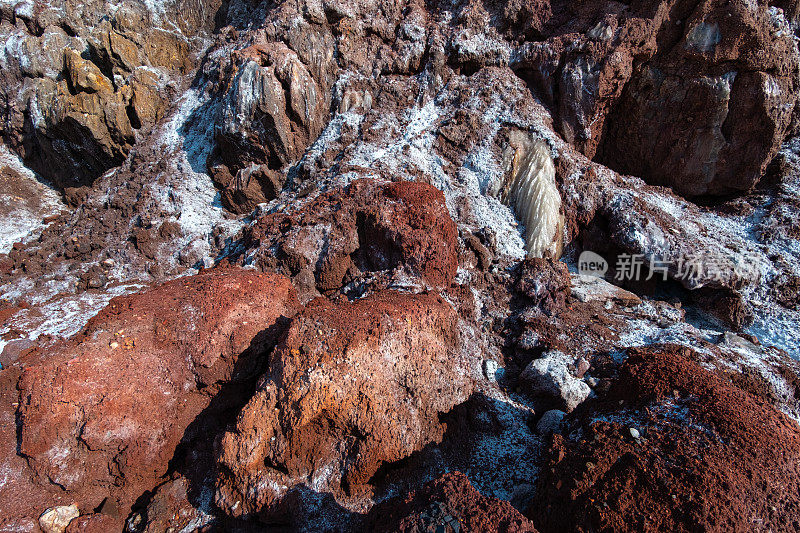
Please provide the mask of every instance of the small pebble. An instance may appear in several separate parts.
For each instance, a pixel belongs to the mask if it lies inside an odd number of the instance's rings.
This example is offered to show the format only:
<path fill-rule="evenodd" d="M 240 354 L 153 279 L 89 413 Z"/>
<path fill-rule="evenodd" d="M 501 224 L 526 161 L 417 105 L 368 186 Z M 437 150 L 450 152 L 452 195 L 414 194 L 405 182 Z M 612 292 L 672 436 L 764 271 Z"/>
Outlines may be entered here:
<path fill-rule="evenodd" d="M 42 531 L 46 533 L 63 533 L 69 525 L 69 523 L 80 515 L 77 505 L 73 504 L 68 506 L 59 506 L 50 508 L 43 512 L 39 518 L 39 525 Z"/>
<path fill-rule="evenodd" d="M 576 366 L 576 377 L 582 378 L 590 368 L 590 364 L 585 358 L 581 357 L 576 361 L 575 368 Z"/>
<path fill-rule="evenodd" d="M 498 363 L 496 361 L 487 359 L 483 361 L 483 371 L 486 378 L 490 381 L 496 381 L 496 375 L 498 367 Z"/>

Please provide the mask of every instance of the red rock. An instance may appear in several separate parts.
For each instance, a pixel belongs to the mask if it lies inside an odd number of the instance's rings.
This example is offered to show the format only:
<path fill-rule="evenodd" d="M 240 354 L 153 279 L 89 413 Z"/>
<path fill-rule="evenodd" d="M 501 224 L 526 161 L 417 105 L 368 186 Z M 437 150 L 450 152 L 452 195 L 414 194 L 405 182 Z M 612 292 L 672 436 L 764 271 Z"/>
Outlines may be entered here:
<path fill-rule="evenodd" d="M 108 533 L 112 531 L 116 531 L 120 529 L 120 523 L 119 518 L 112 517 L 104 514 L 95 513 L 81 516 L 71 521 L 64 533 Z"/>
<path fill-rule="evenodd" d="M 689 358 L 690 351 L 677 346 L 632 350 L 615 383 L 597 402 L 588 402 L 565 420 L 567 426 L 562 435 L 555 435 L 539 483 L 539 490 L 528 514 L 541 531 L 685 531 L 708 530 L 745 531 L 758 526 L 773 531 L 793 531 L 800 522 L 800 433 L 796 423 L 763 401 L 731 385 L 729 381 L 703 369 Z M 638 431 L 639 439 L 631 438 Z"/>
<path fill-rule="evenodd" d="M 16 314 L 16 313 L 22 309 L 18 306 L 15 306 L 4 300 L 0 300 L 0 325 L 1 325 Z"/>
<path fill-rule="evenodd" d="M 442 192 L 427 184 L 411 182 L 382 183 L 371 179 L 355 180 L 345 189 L 337 189 L 325 194 L 296 212 L 271 214 L 261 218 L 245 237 L 246 245 L 256 255 L 256 263 L 266 270 L 279 266 L 294 277 L 303 272 L 313 273 L 317 289 L 324 291 L 341 288 L 352 273 L 386 270 L 402 267 L 410 273 L 421 277 L 434 286 L 448 286 L 455 275 L 457 267 L 457 236 L 456 227 L 447 210 Z"/>
<path fill-rule="evenodd" d="M 173 281 L 139 294 L 116 298 L 88 324 L 82 333 L 51 350 L 33 352 L 23 360 L 25 367 L 20 380 L 19 450 L 42 483 L 58 484 L 86 510 L 97 508 L 107 497 L 117 501 L 124 513 L 145 490 L 151 490 L 165 471 L 188 426 L 208 404 L 221 382 L 245 379 L 261 367 L 260 356 L 272 345 L 286 318 L 294 314 L 298 305 L 288 278 L 250 271 L 220 269 Z"/>
<path fill-rule="evenodd" d="M 429 443 L 439 441 L 445 431 L 437 416 L 465 400 L 474 389 L 473 373 L 479 372 L 479 361 L 471 361 L 460 346 L 457 314 L 443 299 L 432 295 L 411 295 L 387 291 L 350 303 L 335 304 L 323 299 L 314 300 L 291 324 L 286 336 L 271 357 L 270 370 L 261 380 L 258 390 L 239 416 L 233 430 L 225 434 L 219 447 L 216 504 L 233 516 L 260 514 L 264 519 L 287 510 L 280 507 L 294 489 L 309 488 L 314 491 L 332 493 L 340 503 L 358 507 L 370 493 L 370 480 L 382 464 L 401 460 Z"/>
<path fill-rule="evenodd" d="M 16 385 L 20 375 L 20 370 L 16 365 L 0 371 L 0 472 L 4 472 L 0 478 L 0 498 L 2 510 L 0 514 L 0 531 L 39 531 L 38 518 L 47 508 L 62 505 L 70 505 L 75 502 L 72 497 L 51 484 L 38 484 L 25 459 L 17 454 L 16 415 L 16 407 L 18 400 Z"/>
<path fill-rule="evenodd" d="M 377 532 L 411 532 L 428 531 L 439 526 L 458 525 L 462 531 L 509 533 L 537 532 L 533 524 L 520 513 L 508 502 L 481 495 L 472 485 L 462 472 L 450 472 L 428 483 L 423 488 L 400 499 L 394 499 L 375 507 L 369 514 L 369 530 Z M 455 529 L 443 529 L 449 531 Z"/>

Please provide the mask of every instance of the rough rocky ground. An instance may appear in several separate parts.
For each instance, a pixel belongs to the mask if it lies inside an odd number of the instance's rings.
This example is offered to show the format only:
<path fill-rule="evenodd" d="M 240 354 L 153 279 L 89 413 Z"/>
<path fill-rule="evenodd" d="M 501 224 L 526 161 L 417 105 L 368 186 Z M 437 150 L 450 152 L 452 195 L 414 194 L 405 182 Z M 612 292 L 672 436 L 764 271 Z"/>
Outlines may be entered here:
<path fill-rule="evenodd" d="M 800 7 L 793 1 L 742 0 L 532 1 L 449 0 L 149 1 L 0 0 L 0 389 L 0 531 L 398 531 L 797 530 L 799 526 L 800 398 L 800 107 Z M 579 258 L 588 250 L 608 261 L 603 277 L 586 275 Z M 639 280 L 624 274 L 631 256 L 641 260 Z"/>

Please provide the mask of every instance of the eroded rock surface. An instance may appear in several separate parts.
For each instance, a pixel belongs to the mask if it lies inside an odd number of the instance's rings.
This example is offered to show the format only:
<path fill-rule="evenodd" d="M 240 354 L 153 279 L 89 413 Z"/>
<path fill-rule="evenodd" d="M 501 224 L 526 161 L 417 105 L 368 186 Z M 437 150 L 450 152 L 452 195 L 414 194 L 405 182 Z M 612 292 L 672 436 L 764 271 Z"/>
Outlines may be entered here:
<path fill-rule="evenodd" d="M 789 1 L 648 0 L 639 2 L 329 1 L 226 2 L 26 1 L 0 4 L 0 108 L 2 208 L 0 218 L 0 530 L 37 531 L 45 509 L 72 509 L 66 531 L 264 530 L 361 531 L 369 528 L 522 531 L 572 529 L 751 529 L 756 519 L 773 529 L 796 529 L 796 421 L 800 419 L 800 251 L 797 213 L 800 190 L 800 141 L 796 110 L 800 11 Z M 598 278 L 579 270 L 583 251 L 604 263 Z"/>
<path fill-rule="evenodd" d="M 785 20 L 766 4 L 728 3 L 709 1 L 685 7 L 676 2 L 665 3 L 675 15 L 664 19 L 660 29 L 662 44 L 651 59 L 638 67 L 611 116 L 608 132 L 603 140 L 602 159 L 616 170 L 641 176 L 656 184 L 670 185 L 683 195 L 727 194 L 751 189 L 760 179 L 788 131 L 796 98 L 797 82 L 797 56 L 792 34 Z M 677 32 L 669 24 L 680 27 Z"/>
<path fill-rule="evenodd" d="M 278 269 L 293 277 L 305 296 L 322 291 L 337 290 L 372 272 L 397 271 L 398 276 L 418 277 L 434 287 L 447 287 L 453 280 L 457 267 L 457 236 L 456 227 L 447 210 L 443 193 L 429 185 L 411 182 L 382 183 L 373 179 L 355 180 L 347 187 L 335 189 L 296 210 L 291 208 L 261 217 L 246 231 L 243 241 L 245 263 L 253 263 L 263 270 Z"/>
<path fill-rule="evenodd" d="M 80 335 L 51 350 L 28 354 L 19 384 L 19 451 L 42 482 L 54 484 L 79 501 L 83 511 L 101 508 L 112 500 L 125 514 L 134 501 L 168 472 L 168 465 L 179 443 L 188 437 L 187 428 L 206 407 L 222 383 L 243 381 L 263 368 L 263 357 L 298 306 L 289 280 L 279 276 L 246 271 L 222 270 L 179 279 L 141 294 L 117 298 L 87 325 Z"/>
<path fill-rule="evenodd" d="M 78 4 L 62 1 L 46 3 L 20 2 L 17 7 L 29 4 L 29 9 L 21 8 L 2 18 L 2 31 L 8 37 L 3 56 L 3 82 L 4 101 L 14 104 L 4 107 L 4 141 L 18 151 L 32 168 L 61 187 L 76 187 L 90 183 L 107 170 L 122 163 L 136 141 L 136 130 L 152 127 L 162 116 L 176 89 L 169 78 L 192 68 L 192 38 L 208 29 L 214 4 L 193 6 L 180 2 L 165 2 L 157 7 L 131 1 L 115 6 L 102 0 Z M 176 25 L 170 18 L 182 21 Z"/>
<path fill-rule="evenodd" d="M 258 514 L 268 520 L 271 514 L 279 514 L 290 493 L 303 487 L 331 493 L 344 505 L 359 507 L 359 501 L 370 494 L 369 483 L 382 464 L 399 461 L 442 437 L 444 429 L 437 417 L 465 400 L 473 392 L 476 355 L 460 342 L 457 316 L 447 303 L 432 295 L 413 296 L 387 291 L 352 303 L 336 304 L 316 299 L 291 324 L 285 337 L 270 359 L 269 372 L 261 378 L 256 393 L 241 412 L 232 431 L 224 436 L 220 444 L 216 504 L 234 516 Z"/>
<path fill-rule="evenodd" d="M 506 502 L 482 496 L 470 483 L 467 477 L 459 471 L 444 475 L 427 484 L 420 490 L 407 496 L 403 500 L 376 507 L 371 514 L 373 531 L 425 531 L 431 528 L 441 528 L 455 530 L 496 532 L 537 532 L 532 524 L 515 509 Z"/>

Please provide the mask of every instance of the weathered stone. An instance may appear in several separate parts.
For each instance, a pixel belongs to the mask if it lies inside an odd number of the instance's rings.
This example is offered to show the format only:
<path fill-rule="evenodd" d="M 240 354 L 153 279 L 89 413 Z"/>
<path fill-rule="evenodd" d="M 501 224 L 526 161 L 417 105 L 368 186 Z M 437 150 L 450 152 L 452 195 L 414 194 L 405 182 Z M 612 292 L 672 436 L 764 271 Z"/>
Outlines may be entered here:
<path fill-rule="evenodd" d="M 77 92 L 90 92 L 113 93 L 114 89 L 110 81 L 102 73 L 98 67 L 91 62 L 82 58 L 79 52 L 71 49 L 66 49 L 64 53 L 64 63 L 65 73 L 70 81 L 72 89 Z"/>
<path fill-rule="evenodd" d="M 659 51 L 653 60 L 639 68 L 627 85 L 610 118 L 602 149 L 602 160 L 619 171 L 641 176 L 655 184 L 672 186 L 679 193 L 687 196 L 731 194 L 751 189 L 761 178 L 787 132 L 796 99 L 794 93 L 798 83 L 796 47 L 787 33 L 773 29 L 766 3 L 750 8 L 739 2 L 727 4 L 703 1 L 683 26 L 683 35 L 672 49 Z M 769 51 L 756 55 L 755 50 Z"/>
<path fill-rule="evenodd" d="M 296 161 L 321 131 L 330 98 L 320 86 L 295 52 L 284 45 L 257 45 L 237 52 L 236 58 L 242 63 L 235 65 L 236 74 L 228 84 L 227 93 L 218 119 L 220 126 L 217 137 L 219 148 L 212 156 L 208 167 L 227 166 L 229 175 L 234 176 L 252 165 L 265 165 L 268 170 L 279 171 L 291 162 Z"/>
<path fill-rule="evenodd" d="M 297 304 L 289 281 L 279 276 L 236 270 L 220 270 L 174 281 L 139 295 L 117 298 L 89 324 L 84 332 L 53 350 L 28 354 L 20 384 L 20 451 L 40 478 L 57 483 L 89 509 L 95 509 L 108 497 L 128 507 L 163 475 L 187 427 L 210 402 L 210 393 L 223 381 L 244 379 L 260 369 L 259 356 L 271 346 L 284 318 L 293 314 Z"/>
<path fill-rule="evenodd" d="M 70 523 L 80 515 L 77 505 L 74 504 L 69 506 L 61 506 L 47 509 L 39 518 L 39 525 L 45 533 L 64 533 Z"/>
<path fill-rule="evenodd" d="M 267 165 L 260 165 L 252 164 L 237 171 L 235 176 L 230 175 L 230 168 L 222 163 L 209 169 L 215 183 L 221 190 L 221 199 L 224 206 L 234 213 L 250 213 L 260 204 L 276 198 L 280 193 L 285 181 L 285 176 L 278 171 L 270 169 Z"/>
<path fill-rule="evenodd" d="M 368 516 L 370 530 L 380 532 L 403 532 L 426 531 L 437 528 L 441 530 L 460 531 L 535 533 L 534 525 L 517 511 L 509 502 L 481 495 L 462 472 L 450 472 L 435 479 L 413 493 L 395 498 L 375 507 Z"/>
<path fill-rule="evenodd" d="M 589 275 L 573 274 L 571 277 L 571 296 L 576 299 L 582 302 L 588 302 L 595 301 L 603 303 L 608 302 L 614 302 L 623 305 L 637 305 L 641 303 L 641 298 L 634 294 L 621 288 L 616 286 L 601 278 Z"/>
<path fill-rule="evenodd" d="M 587 384 L 573 375 L 569 367 L 572 359 L 560 352 L 548 352 L 538 359 L 533 360 L 525 369 L 520 376 L 520 380 L 528 392 L 534 395 L 543 395 L 561 402 L 568 413 L 572 411 L 589 396 L 591 390 Z"/>
<path fill-rule="evenodd" d="M 775 530 L 792 529 L 798 503 L 800 431 L 794 421 L 694 362 L 692 350 L 670 345 L 632 350 L 609 391 L 568 416 L 570 435 L 554 435 L 539 482 L 536 498 L 526 513 L 540 529 L 547 531 L 580 529 L 634 531 L 642 508 L 652 509 L 647 528 L 655 531 L 717 527 L 732 528 L 745 527 L 750 520 L 742 517 L 762 516 L 764 526 Z"/>
<path fill-rule="evenodd" d="M 137 129 L 146 126 L 151 126 L 155 124 L 161 119 L 168 104 L 162 90 L 162 78 L 155 70 L 145 67 L 136 67 L 129 79 L 130 91 L 129 115 L 131 116 L 132 126 Z"/>
<path fill-rule="evenodd" d="M 336 304 L 320 299 L 313 301 L 301 315 L 294 319 L 285 338 L 270 359 L 270 370 L 261 380 L 257 391 L 240 414 L 233 429 L 222 438 L 219 455 L 216 504 L 234 517 L 260 514 L 264 519 L 287 510 L 281 506 L 289 494 L 304 487 L 331 493 L 341 502 L 368 493 L 370 479 L 382 464 L 395 462 L 442 438 L 444 428 L 438 421 L 437 413 L 443 413 L 465 400 L 475 387 L 470 368 L 480 373 L 479 361 L 470 361 L 460 346 L 456 314 L 447 303 L 435 296 L 384 292 L 352 303 Z"/>
<path fill-rule="evenodd" d="M 545 412 L 536 424 L 536 431 L 541 434 L 548 435 L 559 431 L 562 425 L 563 420 L 566 415 L 565 412 L 558 410 L 550 410 Z"/>
<path fill-rule="evenodd" d="M 346 188 L 334 189 L 298 211 L 277 213 L 264 216 L 247 232 L 244 241 L 256 263 L 263 268 L 274 268 L 276 260 L 293 277 L 306 270 L 313 272 L 318 290 L 341 289 L 349 275 L 400 268 L 434 286 L 446 286 L 450 284 L 457 270 L 456 228 L 447 210 L 442 193 L 429 185 L 410 182 L 380 183 L 372 179 L 355 180 Z"/>

